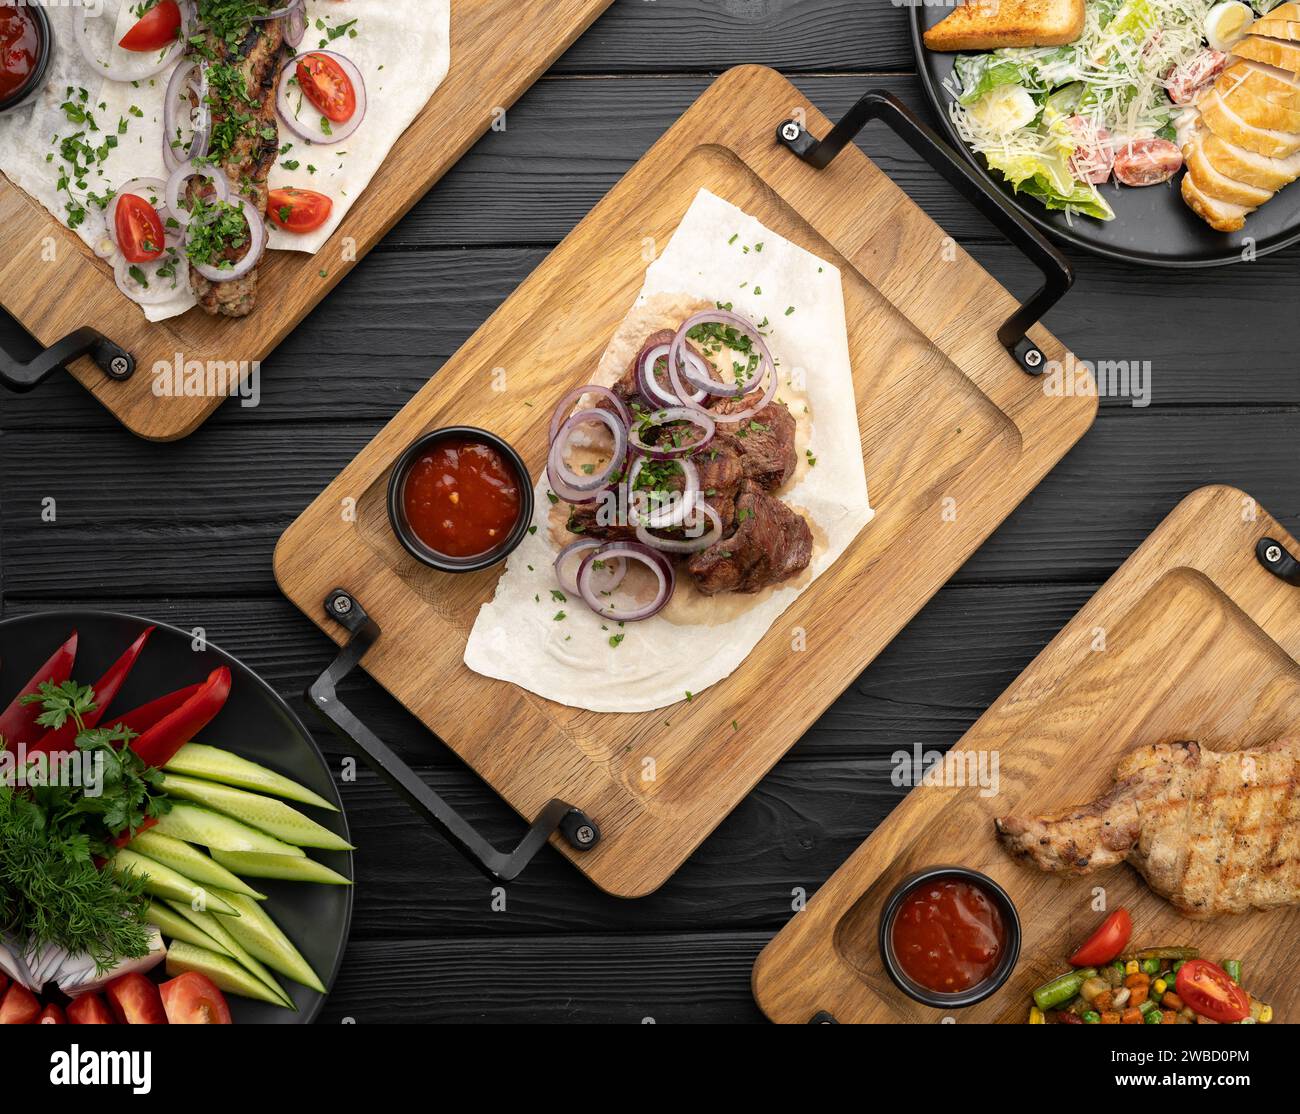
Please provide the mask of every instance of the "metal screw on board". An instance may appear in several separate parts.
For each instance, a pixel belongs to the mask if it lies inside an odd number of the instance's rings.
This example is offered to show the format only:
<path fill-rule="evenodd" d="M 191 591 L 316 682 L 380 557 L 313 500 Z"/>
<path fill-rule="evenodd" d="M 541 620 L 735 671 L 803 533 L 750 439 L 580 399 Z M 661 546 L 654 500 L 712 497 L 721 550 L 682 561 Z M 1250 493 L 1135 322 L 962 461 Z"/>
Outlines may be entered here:
<path fill-rule="evenodd" d="M 345 595 L 337 595 L 332 602 L 332 608 L 335 613 L 339 615 L 348 615 L 352 610 L 353 606 L 353 602 L 351 598 Z"/>
<path fill-rule="evenodd" d="M 1028 351 L 1025 355 L 1025 362 L 1028 367 L 1035 368 L 1041 365 L 1044 358 L 1042 352 L 1036 348 Z"/>
<path fill-rule="evenodd" d="M 1276 563 L 1281 559 L 1282 553 L 1281 548 L 1276 545 L 1269 545 L 1265 551 L 1265 557 L 1271 563 Z"/>
<path fill-rule="evenodd" d="M 782 135 L 785 140 L 792 142 L 796 140 L 800 137 L 801 131 L 799 124 L 793 121 L 789 121 L 782 127 Z"/>
<path fill-rule="evenodd" d="M 595 832 L 590 826 L 584 825 L 576 830 L 575 837 L 580 844 L 585 845 L 592 843 L 595 837 Z"/>

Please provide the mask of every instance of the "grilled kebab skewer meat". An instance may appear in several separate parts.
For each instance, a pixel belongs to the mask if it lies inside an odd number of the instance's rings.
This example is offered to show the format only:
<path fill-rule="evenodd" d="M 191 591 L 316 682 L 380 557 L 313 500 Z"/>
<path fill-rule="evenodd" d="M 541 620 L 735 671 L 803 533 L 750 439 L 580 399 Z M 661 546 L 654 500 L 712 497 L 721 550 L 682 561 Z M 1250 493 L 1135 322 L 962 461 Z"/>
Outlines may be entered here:
<path fill-rule="evenodd" d="M 267 178 L 279 151 L 279 133 L 276 114 L 276 88 L 285 46 L 283 19 L 275 19 L 243 24 L 232 30 L 215 20 L 188 50 L 206 70 L 208 94 L 212 115 L 211 159 L 228 178 L 232 193 L 245 197 L 265 216 L 268 197 Z M 191 268 L 191 288 L 208 314 L 235 317 L 247 316 L 256 305 L 258 270 L 225 283 L 213 283 Z M 241 258 L 246 250 L 258 250 L 261 245 L 250 245 L 231 254 L 233 259 Z M 199 179 L 190 183 L 190 197 L 203 188 Z"/>
<path fill-rule="evenodd" d="M 1188 916 L 1204 917 L 1300 903 L 1300 734 L 1255 749 L 1221 753 L 1206 750 L 1194 741 L 1142 746 L 1127 755 L 1116 770 L 1116 785 L 1097 800 L 1040 818 L 1006 816 L 995 821 L 1000 841 L 1011 854 L 1028 859 L 1046 871 L 1083 875 L 1127 860 L 1145 877 L 1150 887 Z"/>

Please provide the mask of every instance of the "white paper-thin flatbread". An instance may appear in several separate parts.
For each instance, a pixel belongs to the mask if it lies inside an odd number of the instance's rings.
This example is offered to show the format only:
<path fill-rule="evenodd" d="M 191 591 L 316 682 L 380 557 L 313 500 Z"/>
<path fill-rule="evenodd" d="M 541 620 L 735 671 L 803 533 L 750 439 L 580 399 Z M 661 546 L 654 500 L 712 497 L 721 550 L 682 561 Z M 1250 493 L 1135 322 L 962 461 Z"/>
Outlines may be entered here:
<path fill-rule="evenodd" d="M 294 144 L 276 163 L 268 177 L 270 188 L 295 186 L 329 194 L 334 203 L 330 221 L 312 234 L 296 235 L 271 227 L 269 249 L 318 252 L 363 193 L 389 152 L 443 81 L 450 62 L 450 0 L 307 0 L 308 29 L 298 51 L 323 49 L 347 56 L 360 68 L 366 82 L 369 105 L 366 118 L 354 134 L 334 145 L 309 145 L 293 136 L 282 121 L 279 126 L 281 145 Z M 72 199 L 84 203 L 88 193 L 103 195 L 136 178 L 168 178 L 162 155 L 163 97 L 171 69 L 136 84 L 103 80 L 84 59 L 74 39 L 72 5 L 47 5 L 57 51 L 43 92 L 32 104 L 0 118 L 0 171 L 66 224 L 69 195 L 57 189 L 59 169 L 55 137 L 65 138 L 84 127 L 70 121 L 62 105 L 70 98 L 79 104 L 81 88 L 89 93 L 85 103 L 99 130 L 86 130 L 86 141 L 96 147 L 112 134 L 118 145 L 93 169 L 84 191 L 71 187 Z M 109 58 L 110 47 L 134 24 L 136 0 L 102 0 L 103 16 L 88 21 L 89 34 L 101 58 Z M 197 303 L 186 282 L 180 284 L 172 297 L 141 309 L 151 322 L 183 314 Z M 92 249 L 105 253 L 103 220 L 91 205 L 77 232 Z M 355 19 L 355 36 L 347 31 L 330 41 L 328 31 Z M 132 57 L 117 50 L 116 59 Z"/>
<path fill-rule="evenodd" d="M 555 544 L 548 531 L 550 508 L 545 479 L 537 487 L 535 530 L 511 556 L 492 600 L 481 608 L 465 649 L 464 662 L 479 674 L 508 681 L 561 704 L 601 712 L 638 712 L 668 706 L 705 690 L 734 671 L 777 619 L 820 573 L 829 568 L 871 518 L 847 339 L 841 278 L 837 268 L 785 240 L 724 199 L 701 189 L 662 255 L 649 267 L 637 306 L 667 295 L 711 302 L 728 302 L 754 322 L 768 321 L 769 343 L 784 381 L 799 376 L 812 418 L 806 447 L 817 465 L 801 468 L 794 486 L 779 493 L 781 500 L 806 514 L 818 539 L 809 574 L 758 594 L 748 607 L 705 622 L 670 621 L 666 614 L 619 628 L 574 599 L 561 603 L 553 599 Z"/>

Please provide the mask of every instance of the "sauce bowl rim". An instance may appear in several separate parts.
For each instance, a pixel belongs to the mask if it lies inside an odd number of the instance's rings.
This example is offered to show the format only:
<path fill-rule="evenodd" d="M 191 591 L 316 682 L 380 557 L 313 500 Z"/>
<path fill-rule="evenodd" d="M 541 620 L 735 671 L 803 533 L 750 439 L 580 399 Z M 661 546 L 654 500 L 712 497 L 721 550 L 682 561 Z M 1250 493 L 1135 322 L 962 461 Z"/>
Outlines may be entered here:
<path fill-rule="evenodd" d="M 40 49 L 37 63 L 22 85 L 7 98 L 0 98 L 0 114 L 22 107 L 43 87 L 52 62 L 54 51 L 53 29 L 47 13 L 40 4 L 21 3 L 14 6 L 32 14 L 37 29 Z"/>

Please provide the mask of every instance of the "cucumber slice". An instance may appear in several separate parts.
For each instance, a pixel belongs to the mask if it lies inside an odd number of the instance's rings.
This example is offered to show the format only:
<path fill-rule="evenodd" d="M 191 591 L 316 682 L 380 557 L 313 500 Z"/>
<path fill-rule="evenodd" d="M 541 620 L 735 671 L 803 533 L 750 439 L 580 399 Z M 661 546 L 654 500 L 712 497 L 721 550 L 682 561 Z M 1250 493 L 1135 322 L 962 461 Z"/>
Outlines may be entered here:
<path fill-rule="evenodd" d="M 261 906 L 245 896 L 224 892 L 223 896 L 240 914 L 223 925 L 232 936 L 261 962 L 292 979 L 323 994 L 327 991 L 311 967 Z"/>
<path fill-rule="evenodd" d="M 180 941 L 174 941 L 166 959 L 166 973 L 173 977 L 192 971 L 204 974 L 222 991 L 280 1006 L 285 1004 L 270 989 L 228 957 L 211 950 Z"/>
<path fill-rule="evenodd" d="M 223 896 L 213 889 L 199 885 L 173 869 L 127 848 L 118 850 L 109 862 L 111 869 L 118 873 L 132 872 L 145 880 L 144 890 L 151 895 L 191 904 L 200 899 L 208 911 L 238 917 L 238 913 Z"/>
<path fill-rule="evenodd" d="M 139 833 L 127 846 L 144 856 L 171 868 L 186 877 L 200 884 L 247 895 L 259 900 L 265 900 L 265 896 L 252 888 L 227 869 L 187 842 L 151 830 Z"/>
<path fill-rule="evenodd" d="M 244 852 L 229 852 L 213 850 L 213 858 L 224 867 L 242 876 L 347 886 L 354 884 L 344 876 L 308 857 L 293 857 Z"/>
<path fill-rule="evenodd" d="M 261 981 L 289 1007 L 294 1008 L 291 1000 L 271 972 L 257 960 L 231 936 L 222 924 L 223 919 L 208 913 L 200 913 L 178 903 L 168 903 L 177 914 L 191 922 L 194 927 L 208 935 L 220 947 L 213 950 L 223 951 Z"/>
<path fill-rule="evenodd" d="M 156 901 L 151 901 L 146 914 L 147 922 L 157 927 L 163 935 L 172 940 L 178 940 L 233 956 L 225 947 L 203 930 L 180 914 L 169 905 Z"/>
<path fill-rule="evenodd" d="M 336 812 L 337 808 L 331 803 L 305 787 L 264 767 L 221 749 L 193 742 L 185 744 L 165 767 L 166 771 L 213 781 L 231 786 L 263 793 Z"/>
<path fill-rule="evenodd" d="M 333 850 L 352 850 L 352 845 L 283 802 L 255 793 L 177 774 L 163 774 L 161 787 L 167 795 L 191 801 L 225 814 L 299 847 L 312 847 Z"/>
<path fill-rule="evenodd" d="M 199 844 L 214 850 L 238 852 L 254 852 L 303 858 L 304 852 L 299 848 L 276 839 L 232 818 L 202 807 L 174 800 L 171 809 L 152 830 L 187 842 Z"/>

